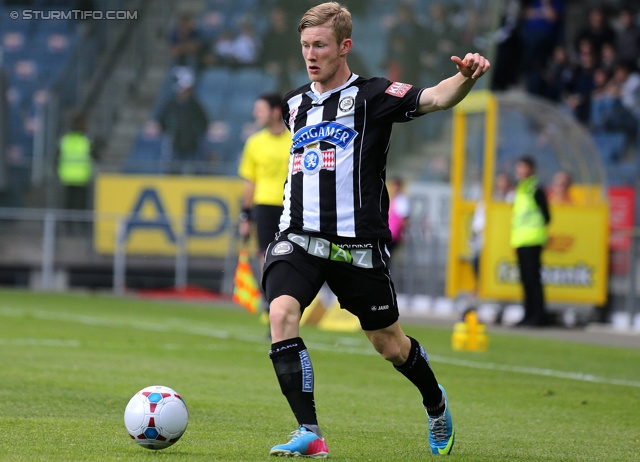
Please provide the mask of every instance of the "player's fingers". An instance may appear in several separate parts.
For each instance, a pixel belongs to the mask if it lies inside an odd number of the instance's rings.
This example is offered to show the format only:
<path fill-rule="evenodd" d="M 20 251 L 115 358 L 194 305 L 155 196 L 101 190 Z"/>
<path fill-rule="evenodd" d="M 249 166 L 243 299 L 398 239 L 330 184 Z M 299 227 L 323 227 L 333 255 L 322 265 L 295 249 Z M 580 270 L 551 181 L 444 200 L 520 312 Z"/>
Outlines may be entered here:
<path fill-rule="evenodd" d="M 467 68 L 468 68 L 473 71 L 475 71 L 478 67 L 479 62 L 482 57 L 477 53 L 468 53 L 463 61 Z"/>
<path fill-rule="evenodd" d="M 464 63 L 463 63 L 462 59 L 457 56 L 451 56 L 451 61 L 455 63 L 458 67 L 464 67 Z"/>
<path fill-rule="evenodd" d="M 474 79 L 478 78 L 488 71 L 490 67 L 490 64 L 488 60 L 482 56 L 479 56 L 479 57 L 476 63 L 476 67 L 472 76 Z"/>
<path fill-rule="evenodd" d="M 463 60 L 456 56 L 452 56 L 451 59 L 456 64 L 459 71 L 461 73 L 466 77 L 471 77 L 475 69 L 473 68 L 475 61 L 474 55 L 470 53 L 467 53 Z"/>

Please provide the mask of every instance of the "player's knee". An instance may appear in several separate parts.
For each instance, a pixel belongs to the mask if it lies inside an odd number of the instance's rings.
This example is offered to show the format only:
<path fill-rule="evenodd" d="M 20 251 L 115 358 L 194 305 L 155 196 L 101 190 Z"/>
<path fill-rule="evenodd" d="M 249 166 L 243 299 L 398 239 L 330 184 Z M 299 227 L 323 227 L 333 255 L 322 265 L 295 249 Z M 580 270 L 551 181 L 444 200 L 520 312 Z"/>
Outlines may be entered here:
<path fill-rule="evenodd" d="M 386 360 L 395 364 L 402 363 L 402 358 L 401 349 L 398 345 L 392 344 L 387 344 L 380 352 L 379 350 L 380 355 Z"/>
<path fill-rule="evenodd" d="M 391 362 L 395 364 L 399 359 L 401 355 L 401 348 L 397 343 L 393 342 L 388 338 L 372 338 L 371 341 L 374 347 L 379 354 L 386 360 Z"/>
<path fill-rule="evenodd" d="M 281 296 L 272 301 L 269 308 L 269 320 L 272 326 L 284 326 L 292 324 L 298 325 L 300 318 L 300 308 L 298 303 L 291 297 L 285 296 Z"/>

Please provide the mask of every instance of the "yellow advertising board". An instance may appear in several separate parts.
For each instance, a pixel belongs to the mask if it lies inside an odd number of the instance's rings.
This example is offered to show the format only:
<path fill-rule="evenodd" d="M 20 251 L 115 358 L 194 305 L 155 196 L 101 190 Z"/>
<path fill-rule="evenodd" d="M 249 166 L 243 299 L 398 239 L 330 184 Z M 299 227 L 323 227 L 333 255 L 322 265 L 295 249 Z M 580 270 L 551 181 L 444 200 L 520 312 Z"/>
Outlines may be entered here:
<path fill-rule="evenodd" d="M 452 194 L 446 289 L 447 296 L 455 297 L 463 293 L 475 293 L 479 298 L 506 301 L 519 301 L 523 299 L 515 250 L 510 246 L 511 208 L 507 203 L 493 201 L 494 181 L 496 170 L 498 114 L 499 106 L 497 98 L 486 90 L 472 93 L 454 108 L 454 117 L 452 147 Z M 606 301 L 608 278 L 609 206 L 604 196 L 601 182 L 585 182 L 571 186 L 573 205 L 551 205 L 550 239 L 542 255 L 545 298 L 551 303 L 579 303 L 601 305 Z M 486 205 L 486 225 L 483 232 L 484 242 L 480 258 L 480 280 L 476 281 L 471 262 L 471 223 L 475 206 L 481 198 Z M 578 171 L 590 171 L 584 165 L 587 161 L 584 157 L 567 159 L 581 167 Z M 481 136 L 472 137 L 473 130 L 479 123 Z M 471 193 L 474 182 L 481 184 L 480 192 Z M 575 155 L 581 155 L 582 151 L 570 151 Z"/>
<path fill-rule="evenodd" d="M 607 248 L 608 236 L 608 207 L 604 205 L 591 207 L 552 205 L 551 210 L 552 221 L 548 228 L 549 240 L 542 254 L 543 271 L 542 276 L 547 300 L 560 303 L 564 302 L 601 304 L 605 302 L 606 295 L 608 260 Z M 511 208 L 508 204 L 492 203 L 487 209 L 487 223 L 485 244 L 481 256 L 481 277 L 479 294 L 481 298 L 519 301 L 523 299 L 515 251 L 510 245 L 511 215 Z"/>
<path fill-rule="evenodd" d="M 120 222 L 121 235 L 128 254 L 163 255 L 175 255 L 179 240 L 183 235 L 188 254 L 207 256 L 225 256 L 231 243 L 232 231 L 236 225 L 234 217 L 239 216 L 243 184 L 241 179 L 224 177 L 154 176 L 141 176 L 110 174 L 100 174 L 95 181 L 95 209 L 98 215 L 95 227 L 94 238 L 95 251 L 102 254 L 113 254 L 116 247 L 116 231 Z"/>

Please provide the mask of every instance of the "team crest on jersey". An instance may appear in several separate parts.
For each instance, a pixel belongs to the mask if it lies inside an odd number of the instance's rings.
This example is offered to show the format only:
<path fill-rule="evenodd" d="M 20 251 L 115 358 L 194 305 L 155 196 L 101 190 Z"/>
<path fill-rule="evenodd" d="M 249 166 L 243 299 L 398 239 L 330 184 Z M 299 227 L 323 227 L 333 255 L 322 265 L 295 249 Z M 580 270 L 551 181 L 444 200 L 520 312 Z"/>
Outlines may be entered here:
<path fill-rule="evenodd" d="M 290 242 L 284 241 L 280 242 L 278 242 L 273 248 L 271 251 L 272 255 L 277 256 L 284 255 L 292 253 L 293 249 L 293 245 Z"/>
<path fill-rule="evenodd" d="M 339 107 L 340 111 L 345 112 L 347 112 L 352 109 L 355 103 L 355 99 L 351 96 L 346 96 L 339 101 Z"/>
<path fill-rule="evenodd" d="M 321 170 L 323 165 L 322 158 L 322 154 L 320 150 L 316 148 L 308 149 L 302 154 L 301 167 L 304 174 L 308 175 L 312 175 L 317 173 Z"/>
<path fill-rule="evenodd" d="M 394 82 L 389 86 L 385 92 L 386 93 L 396 97 L 404 97 L 408 91 L 412 88 L 413 85 L 399 82 Z"/>
<path fill-rule="evenodd" d="M 335 149 L 321 150 L 315 147 L 310 149 L 306 149 L 303 153 L 294 155 L 293 168 L 292 174 L 295 174 L 302 171 L 305 175 L 313 175 L 317 173 L 321 170 L 335 170 Z"/>

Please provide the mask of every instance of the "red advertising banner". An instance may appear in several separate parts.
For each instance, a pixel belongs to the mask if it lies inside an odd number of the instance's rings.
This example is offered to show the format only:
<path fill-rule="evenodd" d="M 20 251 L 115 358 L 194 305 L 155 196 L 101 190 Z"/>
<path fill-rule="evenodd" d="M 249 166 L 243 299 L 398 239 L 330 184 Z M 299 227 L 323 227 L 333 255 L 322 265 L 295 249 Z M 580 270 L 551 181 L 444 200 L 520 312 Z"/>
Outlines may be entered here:
<path fill-rule="evenodd" d="M 631 242 L 630 235 L 626 232 L 633 228 L 634 223 L 635 203 L 634 187 L 609 187 L 608 192 L 610 211 L 610 249 L 613 251 L 625 251 L 630 249 Z"/>
<path fill-rule="evenodd" d="M 610 270 L 612 275 L 622 275 L 626 274 L 629 268 L 629 252 L 631 245 L 631 237 L 628 231 L 634 227 L 635 201 L 634 187 L 608 187 L 608 194 L 610 209 L 610 237 L 609 241 L 610 253 Z"/>

